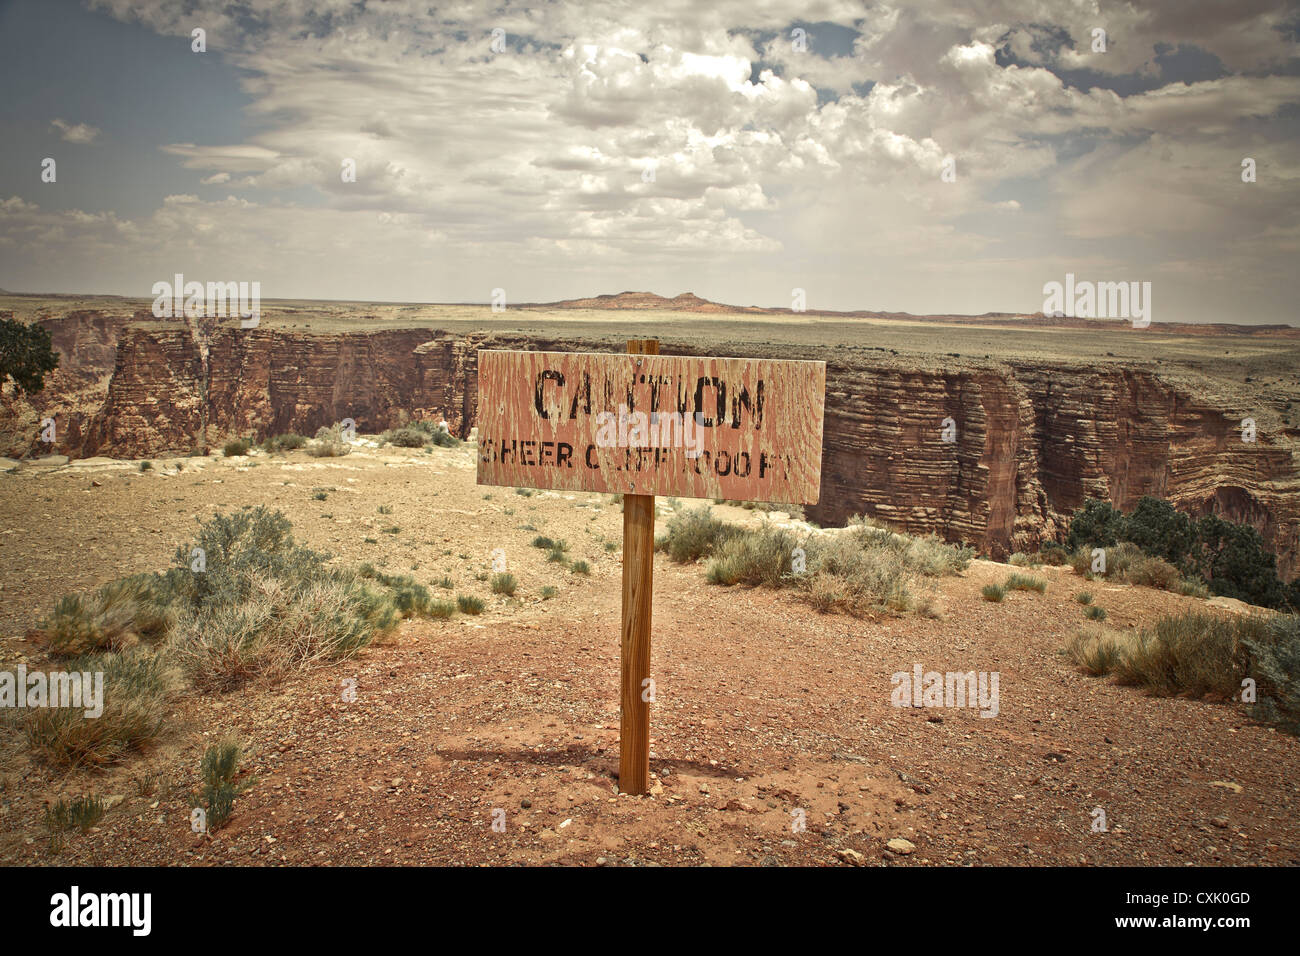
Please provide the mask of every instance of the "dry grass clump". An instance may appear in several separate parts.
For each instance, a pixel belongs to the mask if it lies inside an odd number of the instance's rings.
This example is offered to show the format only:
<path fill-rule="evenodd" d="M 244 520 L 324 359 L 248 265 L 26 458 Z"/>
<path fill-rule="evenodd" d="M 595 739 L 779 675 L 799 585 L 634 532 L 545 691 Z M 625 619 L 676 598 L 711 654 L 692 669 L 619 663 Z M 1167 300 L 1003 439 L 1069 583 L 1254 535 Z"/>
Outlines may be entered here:
<path fill-rule="evenodd" d="M 335 574 L 304 583 L 289 582 L 261 573 L 253 577 L 247 598 L 203 614 L 182 614 L 166 651 L 198 690 L 226 691 L 255 678 L 274 683 L 295 670 L 346 658 L 394 629 L 401 615 L 391 594 L 366 584 L 362 578 Z"/>
<path fill-rule="evenodd" d="M 173 618 L 168 602 L 166 581 L 157 575 L 141 574 L 109 582 L 87 596 L 67 595 L 58 600 L 51 615 L 40 625 L 37 637 L 45 643 L 51 653 L 58 655 L 79 655 L 102 651 L 121 651 L 140 643 L 155 643 L 165 638 Z"/>
<path fill-rule="evenodd" d="M 332 426 L 321 427 L 316 433 L 315 440 L 306 447 L 307 453 L 314 457 L 342 457 L 352 452 L 352 445 L 343 437 L 343 428 L 339 423 Z"/>
<path fill-rule="evenodd" d="M 1163 617 L 1152 626 L 1132 635 L 1089 624 L 1080 629 L 1065 649 L 1065 655 L 1093 676 L 1114 675 L 1118 683 L 1146 688 L 1152 695 L 1234 700 L 1245 704 L 1252 717 L 1300 734 L 1300 616 L 1292 614 L 1234 616 L 1195 612 Z M 1247 692 L 1253 681 L 1254 697 Z"/>
<path fill-rule="evenodd" d="M 159 736 L 170 710 L 169 698 L 179 685 L 175 672 L 161 656 L 141 647 L 124 653 L 92 654 L 60 661 L 56 669 L 103 675 L 103 711 L 96 717 L 86 717 L 88 707 L 44 707 L 14 712 L 10 720 L 17 720 L 32 752 L 54 765 L 101 767 L 117 762 L 131 752 L 144 749 Z"/>
<path fill-rule="evenodd" d="M 707 578 L 712 584 L 793 588 L 819 612 L 837 610 L 856 615 L 882 611 L 898 612 L 916 610 L 931 614 L 930 601 L 913 593 L 925 579 L 956 573 L 969 565 L 972 549 L 944 544 L 936 538 L 899 535 L 858 517 L 840 534 L 814 534 L 802 540 L 791 531 L 765 522 L 755 530 L 727 524 L 711 517 L 708 507 L 674 514 L 658 546 L 677 559 L 688 562 L 708 555 Z"/>

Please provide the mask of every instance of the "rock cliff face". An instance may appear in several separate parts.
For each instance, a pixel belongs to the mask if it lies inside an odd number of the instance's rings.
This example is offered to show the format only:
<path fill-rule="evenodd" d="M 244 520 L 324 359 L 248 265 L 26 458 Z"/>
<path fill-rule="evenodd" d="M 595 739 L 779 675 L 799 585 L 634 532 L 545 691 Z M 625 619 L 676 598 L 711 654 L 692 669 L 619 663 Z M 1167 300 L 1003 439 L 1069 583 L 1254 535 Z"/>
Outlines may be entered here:
<path fill-rule="evenodd" d="M 808 509 L 810 519 L 832 525 L 858 513 L 872 514 L 905 530 L 973 543 L 995 556 L 1033 548 L 1064 533 L 1069 514 L 1088 497 L 1104 497 L 1127 509 L 1143 494 L 1159 495 L 1192 513 L 1214 512 L 1255 525 L 1276 550 L 1285 576 L 1293 576 L 1300 553 L 1300 477 L 1290 449 L 1261 434 L 1254 444 L 1241 441 L 1240 410 L 1219 407 L 1169 383 L 1152 371 L 1125 367 L 999 363 L 982 368 L 908 368 L 886 358 L 842 360 L 829 356 L 821 503 Z M 60 449 L 71 453 L 145 457 L 212 445 L 232 435 L 313 434 L 318 427 L 351 417 L 362 433 L 382 431 L 409 417 L 443 417 L 463 436 L 474 423 L 477 395 L 476 361 L 478 348 L 610 349 L 593 341 L 494 334 L 456 335 L 424 328 L 318 334 L 279 329 L 216 329 L 211 338 L 209 383 L 192 339 L 181 326 L 134 326 L 123 329 L 106 398 L 79 440 Z M 725 347 L 727 354 L 772 354 L 773 347 Z M 95 347 L 68 346 L 98 364 L 104 357 Z M 827 358 L 811 349 L 784 350 L 790 357 Z"/>

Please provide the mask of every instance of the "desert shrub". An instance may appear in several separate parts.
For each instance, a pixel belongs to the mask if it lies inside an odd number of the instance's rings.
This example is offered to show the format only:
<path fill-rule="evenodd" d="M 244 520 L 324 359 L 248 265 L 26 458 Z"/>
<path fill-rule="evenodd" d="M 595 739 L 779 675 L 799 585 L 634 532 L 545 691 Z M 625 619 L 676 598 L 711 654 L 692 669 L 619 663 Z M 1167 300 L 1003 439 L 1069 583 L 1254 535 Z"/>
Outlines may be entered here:
<path fill-rule="evenodd" d="M 788 530 L 765 523 L 756 530 L 738 527 L 713 519 L 707 507 L 677 513 L 670 520 L 668 534 L 656 545 L 673 559 L 688 562 L 709 555 L 706 573 L 710 583 L 796 588 L 801 598 L 823 613 L 838 609 L 857 616 L 879 610 L 927 610 L 928 600 L 914 598 L 911 587 L 924 578 L 956 573 L 968 566 L 974 550 L 946 544 L 931 536 L 916 538 L 894 533 L 862 517 L 852 519 L 842 534 L 812 536 L 802 543 Z M 805 567 L 798 573 L 793 572 L 794 551 L 802 546 Z"/>
<path fill-rule="evenodd" d="M 1025 553 L 1015 552 L 1010 555 L 1007 561 L 1008 564 L 1019 567 L 1031 567 L 1035 566 L 1039 563 L 1035 557 Z"/>
<path fill-rule="evenodd" d="M 906 552 L 903 560 L 908 566 L 924 576 L 936 577 L 954 574 L 965 570 L 974 554 L 974 549 L 961 545 L 949 545 L 933 535 L 916 537 L 907 536 L 902 539 L 906 542 Z"/>
<path fill-rule="evenodd" d="M 911 585 L 920 574 L 906 564 L 907 548 L 887 532 L 877 534 L 865 532 L 837 535 L 827 540 L 812 538 L 806 544 L 809 573 L 793 579 L 805 590 L 815 609 L 826 611 L 837 608 L 859 616 L 875 610 L 905 611 L 912 606 Z"/>
<path fill-rule="evenodd" d="M 427 420 L 419 420 L 409 423 L 408 428 L 419 430 L 427 436 L 427 440 L 435 445 L 443 447 L 457 447 L 462 444 L 461 440 L 452 435 L 448 429 L 443 428 L 437 423 Z"/>
<path fill-rule="evenodd" d="M 558 588 L 549 585 L 541 587 L 540 594 L 543 600 L 549 600 L 553 598 L 558 594 Z"/>
<path fill-rule="evenodd" d="M 445 575 L 437 582 L 437 586 L 446 590 L 453 590 L 455 586 L 451 577 Z"/>
<path fill-rule="evenodd" d="M 78 796 L 71 800 L 61 798 L 52 804 L 47 803 L 44 809 L 43 821 L 48 832 L 51 852 L 55 853 L 60 852 L 64 844 L 64 834 L 69 830 L 75 828 L 86 834 L 107 812 L 103 799 L 93 796 Z"/>
<path fill-rule="evenodd" d="M 591 570 L 588 562 L 584 560 L 577 560 L 571 564 L 570 569 L 575 573 L 583 575 L 589 575 Z"/>
<path fill-rule="evenodd" d="M 1241 639 L 1248 660 L 1247 675 L 1256 682 L 1257 701 L 1249 710 L 1257 719 L 1278 725 L 1292 734 L 1300 734 L 1300 615 L 1286 614 L 1275 616 L 1246 630 Z"/>
<path fill-rule="evenodd" d="M 51 615 L 41 623 L 40 631 L 51 653 L 57 655 L 81 655 L 99 651 L 120 651 L 141 642 L 157 643 L 167 636 L 173 617 L 171 607 L 172 593 L 168 581 L 159 574 L 139 574 L 107 583 L 88 596 L 68 595 L 58 599 Z"/>
<path fill-rule="evenodd" d="M 518 584 L 517 580 L 512 574 L 506 573 L 498 573 L 492 578 L 490 587 L 493 593 L 509 596 L 513 596 L 517 590 Z"/>
<path fill-rule="evenodd" d="M 555 541 L 547 553 L 547 562 L 566 562 L 567 545 L 562 541 Z"/>
<path fill-rule="evenodd" d="M 426 614 L 428 618 L 444 620 L 452 617 L 456 610 L 456 604 L 450 601 L 438 600 L 430 601 Z"/>
<path fill-rule="evenodd" d="M 1017 573 L 1009 575 L 1004 585 L 1006 590 L 1031 590 L 1043 594 L 1047 587 L 1047 582 L 1043 579 Z"/>
<path fill-rule="evenodd" d="M 1038 562 L 1051 566 L 1061 566 L 1069 563 L 1070 552 L 1065 548 L 1057 544 L 1050 543 L 1042 546 L 1038 555 Z"/>
<path fill-rule="evenodd" d="M 241 747 L 235 738 L 227 738 L 208 747 L 201 760 L 200 767 L 201 797 L 205 807 L 206 832 L 213 832 L 221 828 L 229 819 L 233 812 L 235 798 L 250 785 L 250 781 L 239 782 L 235 780 L 241 755 Z"/>
<path fill-rule="evenodd" d="M 1081 605 L 1091 605 L 1093 601 L 1093 595 L 1089 592 L 1079 592 L 1074 599 Z"/>
<path fill-rule="evenodd" d="M 765 525 L 756 530 L 732 533 L 725 536 L 708 564 L 706 574 L 710 583 L 724 585 L 779 586 L 782 576 L 791 570 L 792 552 L 798 543 L 788 531 Z"/>
<path fill-rule="evenodd" d="M 1103 628 L 1095 626 L 1089 626 L 1079 629 L 1066 647 L 1066 656 L 1091 676 L 1102 676 L 1112 673 L 1118 665 L 1122 651 L 1121 639 L 1111 632 Z"/>
<path fill-rule="evenodd" d="M 241 438 L 226 442 L 223 446 L 223 455 L 226 457 L 231 457 L 247 455 L 251 448 L 251 444 L 249 440 Z"/>
<path fill-rule="evenodd" d="M 1209 598 L 1209 589 L 1202 581 L 1183 578 L 1177 584 L 1175 590 L 1182 595 L 1200 598 Z"/>
<path fill-rule="evenodd" d="M 352 445 L 344 437 L 344 430 L 340 424 L 319 428 L 314 440 L 305 450 L 314 457 L 341 457 L 351 453 Z"/>
<path fill-rule="evenodd" d="M 1105 620 L 1108 615 L 1104 608 L 1098 605 L 1090 605 L 1085 609 L 1084 614 L 1088 619 L 1100 622 Z"/>
<path fill-rule="evenodd" d="M 307 437 L 293 433 L 286 433 L 266 438 L 262 445 L 263 450 L 269 453 L 286 452 L 304 447 L 308 442 Z"/>
<path fill-rule="evenodd" d="M 555 544 L 554 540 L 546 536 L 538 535 L 532 541 L 532 546 L 545 550 L 550 550 L 554 548 Z"/>
<path fill-rule="evenodd" d="M 994 603 L 1001 602 L 1005 596 L 1005 588 L 996 584 L 987 584 L 981 590 L 982 598 L 986 601 Z"/>
<path fill-rule="evenodd" d="M 379 580 L 388 589 L 395 608 L 400 617 L 405 618 L 426 616 L 431 603 L 431 595 L 426 587 L 416 582 L 408 575 L 398 576 L 380 575 Z"/>
<path fill-rule="evenodd" d="M 1090 564 L 1081 554 L 1094 547 L 1107 548 L 1107 575 L 1123 581 L 1135 553 L 1158 559 L 1177 569 L 1177 577 L 1159 565 L 1146 565 L 1139 569 L 1158 587 L 1179 588 L 1178 578 L 1204 581 L 1209 593 L 1231 597 L 1259 606 L 1294 612 L 1300 605 L 1300 578 L 1286 585 L 1277 574 L 1276 556 L 1267 550 L 1260 532 L 1248 524 L 1229 522 L 1212 513 L 1197 519 L 1177 511 L 1170 502 L 1144 495 L 1127 516 L 1106 502 L 1089 499 L 1072 519 L 1067 541 L 1075 552 L 1072 562 L 1079 573 Z"/>
<path fill-rule="evenodd" d="M 741 529 L 713 517 L 710 508 L 706 505 L 698 508 L 677 512 L 668 521 L 665 535 L 655 544 L 677 563 L 690 563 L 713 554 L 725 540 L 737 534 Z"/>
<path fill-rule="evenodd" d="M 1132 559 L 1126 569 L 1122 572 L 1121 579 L 1127 583 L 1165 590 L 1173 590 L 1181 580 L 1181 575 L 1178 569 L 1163 559 L 1143 554 Z"/>
<path fill-rule="evenodd" d="M 200 526 L 196 540 L 177 549 L 174 556 L 175 566 L 168 576 L 180 600 L 188 609 L 200 614 L 219 606 L 239 603 L 251 593 L 253 577 L 271 578 L 290 586 L 302 586 L 325 576 L 327 556 L 296 545 L 293 539 L 289 520 L 282 513 L 259 506 L 253 509 L 214 516 Z M 192 570 L 196 548 L 202 554 L 203 571 Z"/>
<path fill-rule="evenodd" d="M 458 595 L 456 601 L 458 609 L 463 613 L 473 615 L 477 615 L 481 613 L 485 606 L 485 602 L 480 598 L 476 596 L 462 595 Z"/>
<path fill-rule="evenodd" d="M 1142 630 L 1126 644 L 1114 672 L 1121 683 L 1145 687 L 1156 695 L 1201 697 L 1211 694 L 1226 699 L 1238 693 L 1245 670 L 1244 654 L 1239 644 L 1239 630 L 1252 619 L 1235 620 L 1215 614 L 1190 613 L 1160 618 L 1152 628 Z"/>
<path fill-rule="evenodd" d="M 1167 616 L 1135 635 L 1120 634 L 1095 627 L 1079 632 L 1067 647 L 1065 653 L 1095 676 L 1112 672 L 1120 683 L 1143 687 L 1159 696 L 1207 697 L 1244 702 L 1251 717 L 1278 726 L 1291 733 L 1300 733 L 1300 616 L 1289 614 L 1232 616 L 1198 612 Z M 1255 682 L 1256 699 L 1253 703 L 1242 692 L 1247 676 Z"/>
<path fill-rule="evenodd" d="M 373 586 L 358 576 L 336 573 L 301 582 L 288 582 L 266 574 L 251 575 L 245 599 L 212 607 L 199 614 L 182 614 L 167 651 L 198 689 L 224 691 L 254 679 L 278 680 L 293 670 L 348 657 L 394 628 L 401 616 L 392 592 Z"/>
<path fill-rule="evenodd" d="M 422 448 L 429 439 L 428 435 L 419 429 L 407 427 L 386 431 L 380 437 L 381 443 L 388 443 L 398 447 L 409 448 Z"/>
<path fill-rule="evenodd" d="M 103 674 L 102 712 L 96 717 L 87 717 L 84 712 L 91 707 L 41 707 L 22 712 L 22 731 L 33 752 L 55 765 L 99 767 L 115 763 L 132 751 L 140 750 L 156 740 L 164 728 L 169 712 L 168 698 L 176 685 L 174 675 L 160 656 L 142 649 L 118 654 L 109 653 L 86 655 L 61 663 L 61 670 Z"/>

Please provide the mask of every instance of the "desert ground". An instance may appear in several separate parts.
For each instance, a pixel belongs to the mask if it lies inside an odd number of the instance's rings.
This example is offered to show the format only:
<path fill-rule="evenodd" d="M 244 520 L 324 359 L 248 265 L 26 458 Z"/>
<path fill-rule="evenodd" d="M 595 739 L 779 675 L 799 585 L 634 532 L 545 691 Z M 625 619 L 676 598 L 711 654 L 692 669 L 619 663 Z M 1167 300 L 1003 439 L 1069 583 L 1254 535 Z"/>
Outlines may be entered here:
<path fill-rule="evenodd" d="M 1082 583 L 1069 568 L 1040 568 L 1047 591 L 1012 591 L 1000 605 L 980 600 L 981 586 L 1007 577 L 1010 567 L 980 560 L 936 585 L 935 616 L 820 614 L 783 591 L 710 586 L 702 569 L 655 558 L 651 794 L 638 798 L 617 793 L 621 513 L 612 498 L 476 486 L 473 445 L 422 453 L 368 447 L 336 460 L 289 454 L 127 462 L 102 459 L 29 461 L 0 473 L 0 669 L 45 661 L 28 633 L 64 593 L 83 591 L 130 572 L 163 570 L 202 518 L 262 503 L 285 512 L 299 541 L 349 565 L 367 561 L 432 587 L 445 575 L 488 602 L 482 615 L 404 622 L 392 637 L 348 660 L 295 673 L 277 685 L 178 698 L 170 730 L 154 749 L 107 770 L 58 770 L 33 760 L 18 734 L 0 742 L 0 861 L 8 865 L 432 864 L 725 865 L 1300 865 L 1300 742 L 1221 703 L 1156 697 L 1081 673 L 1059 652 L 1084 618 L 1074 598 Z M 894 708 L 890 675 L 923 668 L 1000 672 L 1000 712 L 987 720 L 972 709 Z M 209 836 L 190 832 L 190 800 L 205 746 L 231 732 L 244 742 L 249 780 L 227 827 Z M 1139 587 L 1092 582 L 1087 586 L 1117 628 L 1135 628 L 1204 600 Z M 111 805 L 99 824 L 53 855 L 41 820 L 46 801 L 93 792 Z M 530 542 L 537 533 L 564 538 L 592 570 L 587 577 L 549 562 Z M 491 594 L 484 579 L 498 547 L 521 584 L 514 598 Z M 715 513 L 739 522 L 759 520 L 758 513 L 720 506 Z M 660 498 L 661 524 L 676 506 L 694 505 Z M 1091 828 L 1098 806 L 1107 814 L 1107 832 Z M 505 810 L 505 832 L 492 829 L 494 810 Z"/>

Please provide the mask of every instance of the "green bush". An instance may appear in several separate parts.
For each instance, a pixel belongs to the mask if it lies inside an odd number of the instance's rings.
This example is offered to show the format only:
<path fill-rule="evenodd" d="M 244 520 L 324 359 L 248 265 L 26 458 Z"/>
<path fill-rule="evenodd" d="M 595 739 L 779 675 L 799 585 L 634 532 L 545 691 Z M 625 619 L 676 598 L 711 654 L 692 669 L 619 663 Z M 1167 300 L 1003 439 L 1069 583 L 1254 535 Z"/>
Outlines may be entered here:
<path fill-rule="evenodd" d="M 711 555 L 728 539 L 738 534 L 741 529 L 713 517 L 710 508 L 706 505 L 694 509 L 677 512 L 668 521 L 665 534 L 655 545 L 667 554 L 675 563 L 690 563 Z"/>
<path fill-rule="evenodd" d="M 1005 588 L 996 584 L 987 584 L 981 590 L 981 594 L 984 600 L 989 602 L 998 603 L 1004 599 L 1005 595 Z"/>
<path fill-rule="evenodd" d="M 798 543 L 788 531 L 764 525 L 757 530 L 728 534 L 717 547 L 713 558 L 709 561 L 706 571 L 707 579 L 710 583 L 729 586 L 739 584 L 750 586 L 765 585 L 771 587 L 780 586 L 782 576 L 790 572 L 793 551 Z"/>
<path fill-rule="evenodd" d="M 1074 552 L 1073 565 L 1079 574 L 1091 565 L 1087 552 L 1094 547 L 1107 548 L 1107 576 L 1172 590 L 1185 590 L 1181 579 L 1202 580 L 1210 593 L 1231 597 L 1262 607 L 1293 612 L 1300 608 L 1300 578 L 1286 585 L 1278 576 L 1275 555 L 1266 550 L 1261 534 L 1251 525 L 1229 522 L 1212 513 L 1197 519 L 1177 511 L 1170 502 L 1144 495 L 1127 516 L 1108 503 L 1090 498 L 1072 519 L 1067 540 Z M 1138 560 L 1138 555 L 1164 563 L 1158 564 Z"/>
<path fill-rule="evenodd" d="M 458 609 L 463 613 L 471 615 L 477 615 L 481 613 L 485 606 L 485 602 L 480 598 L 476 596 L 458 595 L 456 600 Z"/>
<path fill-rule="evenodd" d="M 591 570 L 589 563 L 583 560 L 577 560 L 572 563 L 570 568 L 574 573 L 584 575 L 589 575 Z"/>
<path fill-rule="evenodd" d="M 1004 585 L 1005 590 L 1032 590 L 1042 594 L 1047 589 L 1047 582 L 1043 579 L 1017 573 L 1009 575 Z"/>
<path fill-rule="evenodd" d="M 428 617 L 434 619 L 449 619 L 456 612 L 456 604 L 450 601 L 436 600 L 430 603 L 427 613 Z"/>
<path fill-rule="evenodd" d="M 492 577 L 490 588 L 493 593 L 509 596 L 513 596 L 517 590 L 518 584 L 517 580 L 512 574 L 506 573 L 498 573 Z"/>
<path fill-rule="evenodd" d="M 1093 595 L 1089 592 L 1079 592 L 1076 596 L 1076 601 L 1082 605 L 1091 605 L 1093 601 Z"/>
<path fill-rule="evenodd" d="M 1087 499 L 1082 508 L 1076 511 L 1069 526 L 1066 542 L 1067 549 L 1074 552 L 1081 548 L 1110 547 L 1118 543 L 1124 532 L 1124 517 L 1122 512 L 1106 501 L 1098 499 Z"/>
<path fill-rule="evenodd" d="M 251 444 L 249 440 L 240 438 L 232 440 L 225 443 L 223 447 L 223 453 L 225 457 L 230 457 L 247 455 L 251 448 Z"/>
<path fill-rule="evenodd" d="M 1256 719 L 1277 725 L 1290 733 L 1300 735 L 1300 615 L 1286 614 L 1267 619 L 1262 626 L 1252 626 L 1240 636 L 1248 660 L 1247 675 L 1256 682 L 1257 702 L 1249 710 Z"/>
<path fill-rule="evenodd" d="M 200 763 L 201 796 L 205 806 L 206 832 L 211 833 L 222 828 L 232 815 L 235 798 L 250 785 L 249 781 L 237 783 L 235 779 L 241 755 L 241 747 L 235 738 L 227 738 L 208 747 Z"/>
<path fill-rule="evenodd" d="M 1091 605 L 1086 608 L 1084 614 L 1088 619 L 1098 621 L 1104 621 L 1108 615 L 1104 608 L 1098 605 Z"/>
<path fill-rule="evenodd" d="M 463 443 L 447 430 L 439 427 L 438 423 L 427 420 L 419 420 L 410 423 L 407 427 L 421 431 L 432 444 L 443 447 L 458 447 Z"/>

